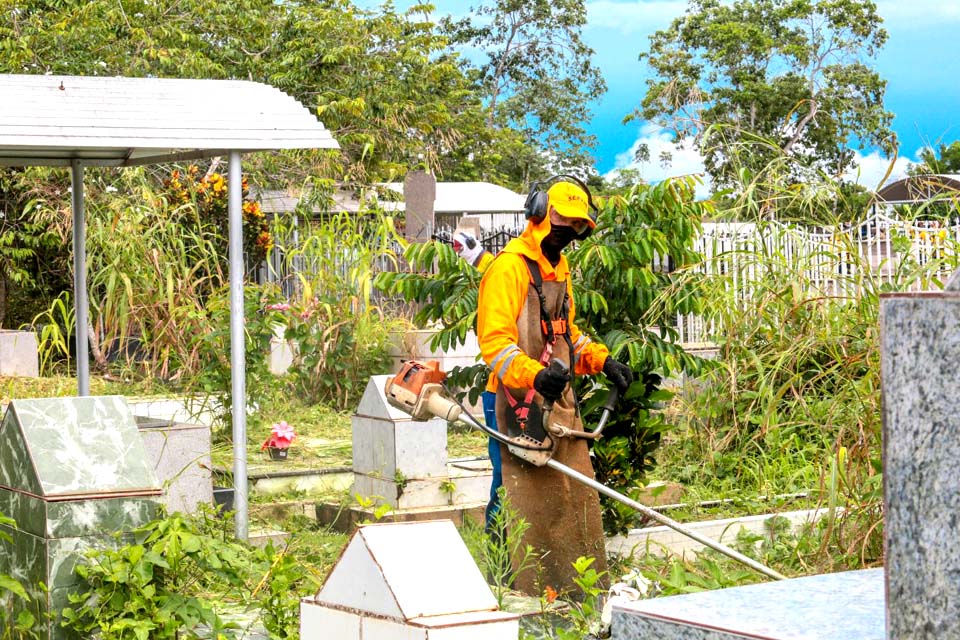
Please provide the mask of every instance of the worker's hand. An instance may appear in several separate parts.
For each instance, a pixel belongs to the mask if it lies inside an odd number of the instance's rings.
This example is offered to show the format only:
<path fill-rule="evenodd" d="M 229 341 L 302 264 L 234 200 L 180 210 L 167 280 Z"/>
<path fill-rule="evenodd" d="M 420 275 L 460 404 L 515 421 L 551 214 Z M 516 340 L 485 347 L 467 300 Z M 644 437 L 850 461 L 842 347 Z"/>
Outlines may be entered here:
<path fill-rule="evenodd" d="M 625 393 L 633 381 L 633 375 L 631 369 L 626 365 L 616 360 L 612 357 L 608 356 L 603 365 L 602 371 L 606 376 L 617 388 L 621 396 Z"/>
<path fill-rule="evenodd" d="M 533 387 L 538 392 L 547 400 L 553 401 L 558 399 L 562 394 L 570 379 L 569 371 L 563 371 L 556 367 L 544 367 L 537 374 L 534 380 Z"/>

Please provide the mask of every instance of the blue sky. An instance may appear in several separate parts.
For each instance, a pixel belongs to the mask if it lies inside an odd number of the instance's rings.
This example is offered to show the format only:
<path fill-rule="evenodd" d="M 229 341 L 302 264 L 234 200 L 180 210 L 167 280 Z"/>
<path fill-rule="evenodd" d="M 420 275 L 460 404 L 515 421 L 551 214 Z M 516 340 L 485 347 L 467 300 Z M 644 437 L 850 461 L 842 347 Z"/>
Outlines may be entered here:
<path fill-rule="evenodd" d="M 877 0 L 878 10 L 890 35 L 888 42 L 872 64 L 887 81 L 886 107 L 895 114 L 894 127 L 901 144 L 900 156 L 893 170 L 894 177 L 901 175 L 921 146 L 960 139 L 960 0 Z M 670 167 L 661 168 L 655 160 L 640 168 L 645 178 L 654 181 L 667 176 L 699 171 L 702 167 L 696 152 L 690 149 L 674 149 L 665 133 L 646 123 L 621 124 L 622 118 L 637 105 L 643 92 L 647 69 L 637 58 L 646 49 L 649 34 L 667 26 L 673 18 L 683 14 L 687 5 L 686 0 L 587 0 L 588 23 L 583 36 L 596 52 L 595 60 L 608 83 L 608 92 L 594 107 L 594 116 L 587 129 L 598 138 L 596 169 L 604 174 L 629 165 L 633 150 L 641 141 L 649 144 L 654 160 L 662 149 L 670 149 L 675 159 Z M 859 181 L 866 186 L 875 187 L 891 161 L 869 148 L 858 155 Z M 439 13 L 463 14 L 480 0 L 433 0 Z M 413 0 L 397 0 L 396 5 L 402 8 L 411 4 Z M 378 3 L 361 1 L 361 5 L 370 6 Z"/>

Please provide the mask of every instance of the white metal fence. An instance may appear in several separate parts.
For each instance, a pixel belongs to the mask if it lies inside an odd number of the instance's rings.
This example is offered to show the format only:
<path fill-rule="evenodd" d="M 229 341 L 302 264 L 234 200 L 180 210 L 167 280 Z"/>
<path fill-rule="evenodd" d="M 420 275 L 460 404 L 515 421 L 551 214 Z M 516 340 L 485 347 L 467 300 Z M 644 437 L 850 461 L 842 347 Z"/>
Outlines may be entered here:
<path fill-rule="evenodd" d="M 878 213 L 859 224 L 830 228 L 788 226 L 774 222 L 762 223 L 706 223 L 695 248 L 704 258 L 698 269 L 701 273 L 726 278 L 728 291 L 744 309 L 753 304 L 755 285 L 764 275 L 763 271 L 780 267 L 794 274 L 808 295 L 841 297 L 854 296 L 867 281 L 877 290 L 885 286 L 891 289 L 917 291 L 937 286 L 936 280 L 944 281 L 957 266 L 960 223 L 945 225 L 937 221 L 903 222 Z M 676 324 L 682 344 L 709 346 L 716 329 L 703 319 L 695 316 L 679 316 Z"/>

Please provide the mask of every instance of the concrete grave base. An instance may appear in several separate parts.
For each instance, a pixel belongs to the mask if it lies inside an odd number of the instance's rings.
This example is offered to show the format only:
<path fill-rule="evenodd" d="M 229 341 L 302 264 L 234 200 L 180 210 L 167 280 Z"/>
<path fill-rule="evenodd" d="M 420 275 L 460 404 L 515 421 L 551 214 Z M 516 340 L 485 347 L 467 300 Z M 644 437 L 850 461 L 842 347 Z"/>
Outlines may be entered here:
<path fill-rule="evenodd" d="M 35 332 L 31 331 L 0 330 L 0 375 L 5 376 L 39 377 L 39 370 L 38 344 Z"/>
<path fill-rule="evenodd" d="M 412 478 L 399 480 L 370 474 L 355 473 L 352 493 L 375 500 L 376 504 L 386 504 L 401 510 L 477 503 L 488 500 L 492 478 L 492 467 L 487 459 L 478 460 L 452 461 L 446 465 L 446 475 L 438 477 Z"/>
<path fill-rule="evenodd" d="M 516 640 L 519 633 L 519 620 L 517 615 L 498 611 L 474 612 L 416 618 L 404 622 L 353 611 L 347 611 L 327 606 L 308 598 L 301 601 L 301 640 Z"/>
<path fill-rule="evenodd" d="M 460 528 L 468 519 L 478 523 L 483 523 L 487 501 L 481 503 L 463 504 L 440 507 L 430 507 L 394 510 L 380 518 L 379 522 L 418 522 L 436 520 L 450 520 Z M 361 524 L 376 521 L 375 508 L 367 508 L 356 506 L 347 507 L 339 503 L 316 503 L 316 518 L 319 523 L 330 526 L 337 531 L 349 533 Z"/>

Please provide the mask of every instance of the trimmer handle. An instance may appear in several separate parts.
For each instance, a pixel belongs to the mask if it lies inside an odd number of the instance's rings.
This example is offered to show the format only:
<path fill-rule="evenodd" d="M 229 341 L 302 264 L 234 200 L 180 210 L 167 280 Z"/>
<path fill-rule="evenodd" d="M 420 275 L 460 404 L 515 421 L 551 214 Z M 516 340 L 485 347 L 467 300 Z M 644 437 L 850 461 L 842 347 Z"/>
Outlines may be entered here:
<path fill-rule="evenodd" d="M 614 384 L 608 391 L 606 398 L 601 407 L 606 414 L 608 414 L 614 410 L 619 399 L 619 388 Z"/>

